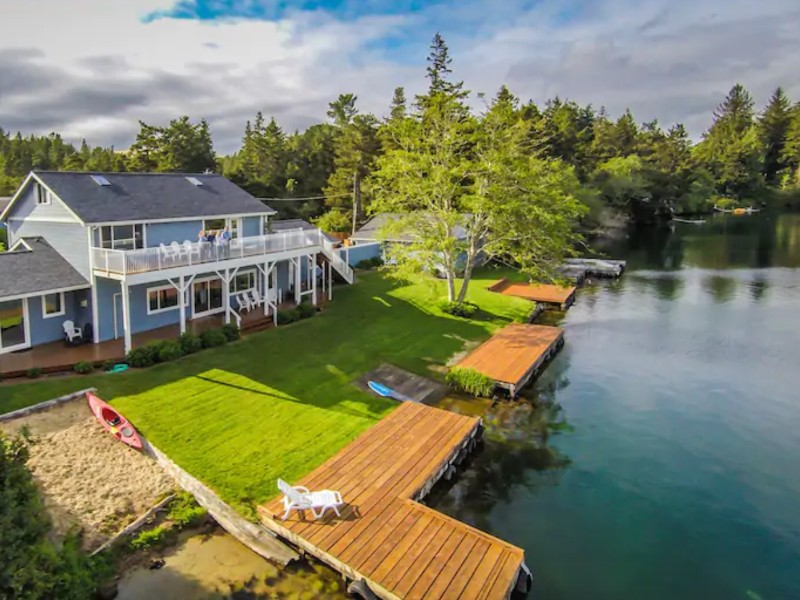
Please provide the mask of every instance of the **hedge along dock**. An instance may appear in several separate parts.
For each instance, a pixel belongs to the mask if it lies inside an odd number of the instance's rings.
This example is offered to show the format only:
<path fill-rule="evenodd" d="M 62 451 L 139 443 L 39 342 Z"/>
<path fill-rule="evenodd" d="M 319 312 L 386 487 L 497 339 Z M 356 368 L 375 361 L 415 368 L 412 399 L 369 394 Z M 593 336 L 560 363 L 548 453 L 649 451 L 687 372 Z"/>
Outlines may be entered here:
<path fill-rule="evenodd" d="M 513 398 L 522 387 L 538 374 L 544 364 L 553 357 L 563 344 L 563 329 L 555 327 L 527 324 L 511 324 L 499 331 L 456 364 L 457 367 L 473 369 L 494 380 L 496 385 L 509 391 Z"/>
<path fill-rule="evenodd" d="M 459 463 L 474 446 L 482 431 L 481 420 L 410 402 L 405 403 L 296 484 L 315 490 L 329 489 L 340 492 L 346 504 L 338 518 L 330 509 L 321 520 L 294 511 L 285 521 L 281 520 L 283 507 L 279 498 L 259 507 L 261 522 L 279 536 L 338 570 L 352 582 L 349 589 L 367 599 L 371 594 L 384 599 L 505 599 L 516 588 L 527 591 L 530 585 L 530 573 L 524 563 L 523 550 L 418 503 L 441 477 L 451 477 Z"/>
<path fill-rule="evenodd" d="M 518 297 L 566 310 L 573 304 L 577 287 L 571 286 L 563 286 L 550 284 L 520 283 L 513 283 L 503 278 L 489 286 L 488 290 L 505 295 Z"/>

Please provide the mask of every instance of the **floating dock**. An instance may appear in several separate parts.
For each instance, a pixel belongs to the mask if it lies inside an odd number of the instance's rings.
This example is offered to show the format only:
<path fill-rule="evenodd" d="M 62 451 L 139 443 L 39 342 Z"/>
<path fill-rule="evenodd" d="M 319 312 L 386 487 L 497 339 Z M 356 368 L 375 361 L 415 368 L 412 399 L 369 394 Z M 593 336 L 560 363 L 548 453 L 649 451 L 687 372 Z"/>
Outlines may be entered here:
<path fill-rule="evenodd" d="M 530 573 L 524 563 L 523 550 L 418 503 L 441 477 L 452 477 L 455 467 L 474 446 L 482 431 L 480 420 L 415 403 L 406 402 L 296 484 L 315 490 L 329 489 L 340 492 L 346 503 L 339 518 L 330 510 L 319 521 L 295 511 L 284 521 L 280 518 L 284 509 L 279 499 L 258 507 L 259 515 L 265 526 L 304 552 L 314 556 L 340 572 L 351 582 L 349 588 L 366 599 L 372 595 L 388 600 L 409 599 L 506 599 L 514 589 L 529 591 Z"/>
<path fill-rule="evenodd" d="M 553 306 L 566 311 L 574 302 L 576 287 L 547 284 L 525 283 L 515 283 L 503 278 L 488 287 L 488 290 L 505 295 L 519 297 L 542 304 Z"/>
<path fill-rule="evenodd" d="M 616 278 L 622 275 L 626 267 L 626 261 L 620 260 L 579 258 L 566 259 L 564 263 L 558 270 L 565 276 L 574 279 L 577 283 L 581 283 L 585 277 L 590 276 L 608 278 Z"/>
<path fill-rule="evenodd" d="M 543 365 L 554 356 L 563 344 L 563 329 L 555 327 L 527 324 L 511 324 L 499 331 L 459 362 L 458 367 L 474 369 L 494 380 L 497 386 L 508 390 L 511 396 L 515 397 L 520 389 L 533 378 L 537 376 Z"/>

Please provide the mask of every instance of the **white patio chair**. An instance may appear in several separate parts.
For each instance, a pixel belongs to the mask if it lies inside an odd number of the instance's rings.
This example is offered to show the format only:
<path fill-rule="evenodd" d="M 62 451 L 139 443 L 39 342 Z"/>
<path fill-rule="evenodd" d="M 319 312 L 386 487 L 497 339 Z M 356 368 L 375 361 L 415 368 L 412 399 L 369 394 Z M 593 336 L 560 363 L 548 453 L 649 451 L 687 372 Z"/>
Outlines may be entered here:
<path fill-rule="evenodd" d="M 202 243 L 193 243 L 187 240 L 183 244 L 184 252 L 187 256 L 191 263 L 192 258 L 196 258 L 198 262 L 202 262 L 202 258 L 201 247 Z"/>
<path fill-rule="evenodd" d="M 171 254 L 170 258 L 177 261 L 181 256 L 183 252 L 181 245 L 176 241 L 172 241 L 169 247 Z"/>
<path fill-rule="evenodd" d="M 237 302 L 240 309 L 247 312 L 251 311 L 254 307 L 251 302 L 247 294 L 245 293 L 240 293 L 235 296 Z"/>
<path fill-rule="evenodd" d="M 169 247 L 168 247 L 163 243 L 159 243 L 159 249 L 162 262 L 165 262 L 170 260 L 172 256 L 172 253 Z"/>
<path fill-rule="evenodd" d="M 299 511 L 310 510 L 316 519 L 320 519 L 328 508 L 333 509 L 337 516 L 341 516 L 339 507 L 344 503 L 340 493 L 335 491 L 325 490 L 317 492 L 310 492 L 306 487 L 300 486 L 291 486 L 286 482 L 279 478 L 277 484 L 280 491 L 284 494 L 283 503 L 285 509 L 281 519 L 285 520 L 292 510 Z"/>
<path fill-rule="evenodd" d="M 62 326 L 65 334 L 67 338 L 70 343 L 77 338 L 82 339 L 82 333 L 81 329 L 75 326 L 73 320 L 65 320 Z"/>
<path fill-rule="evenodd" d="M 250 295 L 251 302 L 254 307 L 259 307 L 263 305 L 264 300 L 260 293 L 257 289 L 251 289 L 249 293 Z"/>

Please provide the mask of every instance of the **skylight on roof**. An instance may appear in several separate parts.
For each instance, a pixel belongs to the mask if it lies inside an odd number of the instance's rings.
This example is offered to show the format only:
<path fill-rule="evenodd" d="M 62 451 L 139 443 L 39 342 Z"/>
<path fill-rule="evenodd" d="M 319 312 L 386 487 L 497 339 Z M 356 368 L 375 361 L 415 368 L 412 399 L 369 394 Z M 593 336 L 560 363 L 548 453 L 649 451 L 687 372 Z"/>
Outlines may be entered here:
<path fill-rule="evenodd" d="M 198 179 L 199 178 L 193 177 L 186 177 L 187 180 L 195 186 L 202 186 L 203 182 Z"/>
<path fill-rule="evenodd" d="M 108 186 L 112 185 L 110 183 L 104 176 L 100 175 L 90 175 L 90 176 L 95 183 L 100 186 Z"/>

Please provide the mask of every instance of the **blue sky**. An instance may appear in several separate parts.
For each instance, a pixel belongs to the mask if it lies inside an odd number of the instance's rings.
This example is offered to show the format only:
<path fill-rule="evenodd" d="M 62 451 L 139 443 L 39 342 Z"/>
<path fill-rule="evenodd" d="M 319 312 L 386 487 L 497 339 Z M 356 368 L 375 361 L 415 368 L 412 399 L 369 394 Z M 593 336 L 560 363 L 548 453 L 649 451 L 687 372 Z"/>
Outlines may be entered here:
<path fill-rule="evenodd" d="M 783 85 L 795 100 L 800 100 L 797 58 L 800 54 L 800 4 L 795 0 L 525 0 L 398 0 L 330 0 L 323 2 L 257 0 L 0 0 L 0 18 L 6 27 L 0 39 L 0 127 L 30 133 L 63 132 L 68 138 L 125 147 L 132 142 L 140 120 L 158 124 L 182 114 L 209 120 L 217 149 L 225 153 L 238 148 L 246 120 L 260 110 L 275 117 L 288 131 L 324 120 L 327 103 L 341 93 L 356 92 L 361 110 L 385 115 L 394 86 L 405 85 L 409 98 L 424 88 L 427 48 L 434 33 L 441 31 L 450 47 L 455 77 L 464 80 L 466 89 L 491 95 L 504 83 L 525 100 L 541 102 L 556 95 L 607 109 L 614 116 L 629 107 L 640 121 L 658 119 L 664 126 L 683 121 L 696 139 L 710 125 L 711 112 L 735 82 L 744 83 L 762 105 L 776 85 Z M 473 95 L 473 106 L 478 110 L 482 103 Z"/>

